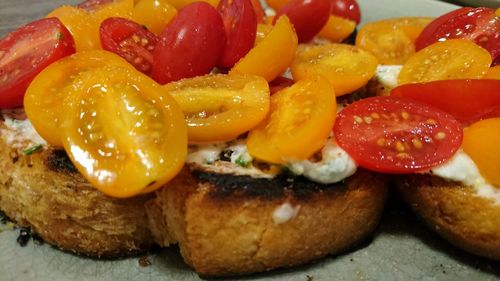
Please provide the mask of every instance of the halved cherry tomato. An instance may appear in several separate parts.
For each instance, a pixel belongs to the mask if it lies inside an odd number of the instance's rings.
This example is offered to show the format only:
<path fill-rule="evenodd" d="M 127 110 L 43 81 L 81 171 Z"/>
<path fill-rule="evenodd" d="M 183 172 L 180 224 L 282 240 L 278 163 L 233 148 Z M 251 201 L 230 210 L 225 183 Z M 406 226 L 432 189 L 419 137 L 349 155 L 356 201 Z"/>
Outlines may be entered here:
<path fill-rule="evenodd" d="M 398 78 L 399 84 L 424 82 L 428 82 L 438 80 L 461 79 L 480 79 L 486 74 L 491 64 L 491 57 L 488 51 L 473 43 L 467 40 L 461 39 L 453 39 L 442 42 L 439 42 L 424 48 L 408 59 L 401 70 Z"/>
<path fill-rule="evenodd" d="M 260 0 L 251 0 L 251 2 L 255 12 L 256 19 L 258 23 L 264 23 L 266 15 L 264 10 L 261 4 Z"/>
<path fill-rule="evenodd" d="M 332 42 L 340 43 L 347 38 L 353 33 L 356 28 L 356 22 L 346 19 L 337 16 L 331 15 L 328 20 L 319 33 L 318 36 L 325 38 Z"/>
<path fill-rule="evenodd" d="M 257 25 L 256 38 L 254 46 L 258 45 L 271 31 L 273 28 L 273 26 L 269 24 L 259 24 Z"/>
<path fill-rule="evenodd" d="M 287 15 L 294 27 L 298 37 L 299 42 L 309 42 L 315 35 L 319 33 L 328 20 L 330 15 L 331 2 L 327 0 L 290 0 L 283 8 L 279 10 L 275 18 L 275 21 L 283 15 Z"/>
<path fill-rule="evenodd" d="M 479 8 L 461 8 L 446 14 L 438 18 L 428 25 L 417 39 L 416 46 L 418 51 L 434 43 L 450 39 L 460 38 L 472 41 L 489 51 L 492 57 L 494 63 L 500 55 L 500 18 L 495 15 L 495 9 L 481 7 Z"/>
<path fill-rule="evenodd" d="M 269 82 L 270 91 L 271 95 L 282 90 L 283 89 L 292 86 L 294 83 L 294 81 L 288 78 L 281 76 L 280 76 L 273 80 L 274 81 Z"/>
<path fill-rule="evenodd" d="M 160 187 L 175 176 L 183 166 L 187 151 L 187 130 L 181 110 L 164 89 L 148 77 L 132 69 L 113 66 L 104 67 L 85 72 L 78 76 L 68 97 L 69 101 L 63 109 L 64 122 L 62 128 L 64 148 L 77 169 L 98 189 L 108 195 L 120 198 L 129 197 L 147 191 L 152 191 Z"/>
<path fill-rule="evenodd" d="M 278 11 L 282 9 L 289 1 L 290 0 L 266 0 L 267 5 L 276 11 Z"/>
<path fill-rule="evenodd" d="M 183 8 L 162 33 L 153 55 L 154 62 L 152 72 L 152 77 L 158 82 L 163 84 L 185 78 L 193 77 L 209 73 L 219 61 L 226 43 L 224 24 L 220 15 L 216 9 L 204 2 L 196 2 Z"/>
<path fill-rule="evenodd" d="M 500 106 L 500 81 L 496 80 L 482 80 L 443 80 L 425 83 L 406 84 L 398 87 L 392 90 L 391 95 L 394 96 L 405 97 L 425 103 L 447 112 L 463 123 L 468 124 L 479 120 L 484 116 L 489 116 L 496 107 Z"/>
<path fill-rule="evenodd" d="M 77 5 L 77 7 L 85 10 L 89 12 L 93 12 L 103 7 L 103 6 L 114 2 L 114 0 L 87 0 Z"/>
<path fill-rule="evenodd" d="M 247 141 L 248 152 L 255 158 L 271 163 L 281 164 L 292 160 L 307 159 L 324 146 L 333 126 L 336 114 L 336 101 L 334 91 L 327 79 L 320 76 L 316 76 L 299 81 L 292 86 L 276 93 L 271 98 L 271 108 L 267 117 L 260 125 L 250 132 Z"/>
<path fill-rule="evenodd" d="M 491 67 L 490 68 L 484 77 L 484 79 L 500 79 L 500 65 Z"/>
<path fill-rule="evenodd" d="M 331 13 L 334 15 L 351 20 L 359 24 L 361 20 L 361 12 L 358 3 L 354 0 L 331 0 L 332 2 L 332 6 Z"/>
<path fill-rule="evenodd" d="M 398 65 L 403 64 L 407 61 L 409 57 L 415 53 L 415 48 L 414 43 L 419 34 L 432 19 L 424 17 L 407 17 L 405 18 L 400 18 L 377 21 L 366 24 L 360 29 L 355 42 L 356 46 L 369 51 L 375 55 L 381 64 L 394 65 Z"/>
<path fill-rule="evenodd" d="M 132 13 L 133 15 L 133 19 L 138 23 L 147 27 L 147 29 L 156 34 L 160 34 L 167 25 L 177 14 L 177 10 L 166 0 L 140 0 L 135 6 Z"/>
<path fill-rule="evenodd" d="M 398 97 L 373 97 L 360 100 L 344 108 L 339 114 L 334 129 L 336 141 L 361 167 L 382 173 L 408 173 L 424 171 L 440 164 L 451 158 L 460 147 L 463 137 L 461 124 L 450 115 L 440 110 L 419 102 L 410 99 Z"/>
<path fill-rule="evenodd" d="M 70 33 L 58 19 L 53 18 L 39 20 L 28 24 L 13 31 L 0 40 L 0 108 L 10 108 L 22 106 L 23 102 L 23 97 L 28 86 L 37 74 L 54 61 L 69 55 L 75 52 L 74 42 Z"/>
<path fill-rule="evenodd" d="M 191 4 L 201 1 L 205 2 L 209 4 L 214 7 L 217 7 L 220 0 L 169 0 L 169 3 L 173 5 L 178 10 L 183 8 Z"/>
<path fill-rule="evenodd" d="M 270 33 L 257 45 L 252 49 L 232 68 L 230 73 L 249 74 L 258 75 L 264 77 L 267 81 L 271 81 L 277 77 L 287 69 L 292 61 L 298 44 L 297 36 L 292 25 L 286 16 L 282 16 L 278 21 Z"/>
<path fill-rule="evenodd" d="M 345 44 L 333 44 L 315 45 L 303 45 L 299 46 L 296 56 L 291 66 L 291 69 L 294 80 L 299 80 L 309 76 L 322 75 L 327 78 L 334 87 L 336 95 L 339 96 L 355 91 L 364 85 L 374 76 L 378 63 L 377 59 L 370 53 L 354 46 Z"/>
<path fill-rule="evenodd" d="M 24 106 L 26 113 L 37 132 L 50 144 L 54 146 L 62 147 L 61 132 L 61 109 L 65 107 L 64 100 L 72 86 L 74 80 L 77 76 L 80 73 L 107 65 L 115 65 L 132 68 L 124 59 L 110 52 L 99 50 L 88 51 L 80 52 L 60 60 L 50 65 L 37 75 L 26 92 L 24 99 Z"/>
<path fill-rule="evenodd" d="M 135 22 L 122 18 L 108 18 L 102 22 L 100 29 L 100 35 L 102 48 L 115 53 L 124 58 L 138 70 L 146 74 L 151 72 L 153 61 L 153 52 L 158 40 L 155 34 L 152 33 Z"/>
<path fill-rule="evenodd" d="M 257 21 L 253 6 L 250 0 L 221 0 L 219 3 L 218 9 L 223 19 L 226 33 L 227 42 L 218 65 L 219 67 L 226 68 L 230 68 L 243 57 L 244 57 L 253 46 L 255 41 L 257 28 Z"/>
<path fill-rule="evenodd" d="M 499 147 L 500 139 L 500 118 L 493 118 L 491 119 L 486 119 L 473 124 L 464 130 L 464 134 L 463 149 L 472 159 L 478 167 L 482 176 L 486 178 L 488 182 L 497 187 L 500 186 L 500 145 Z"/>
<path fill-rule="evenodd" d="M 210 75 L 183 80 L 168 84 L 164 87 L 175 99 L 185 114 L 188 127 L 189 139 L 191 143 L 226 141 L 234 139 L 259 124 L 265 117 L 269 109 L 269 86 L 262 77 L 250 75 L 224 75 Z"/>

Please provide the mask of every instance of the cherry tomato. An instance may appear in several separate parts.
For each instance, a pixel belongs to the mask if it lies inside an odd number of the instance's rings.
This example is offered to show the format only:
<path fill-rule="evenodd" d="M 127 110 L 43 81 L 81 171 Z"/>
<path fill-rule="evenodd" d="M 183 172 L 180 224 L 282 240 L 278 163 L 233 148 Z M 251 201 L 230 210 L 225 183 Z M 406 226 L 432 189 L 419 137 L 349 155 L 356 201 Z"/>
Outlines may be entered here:
<path fill-rule="evenodd" d="M 292 86 L 294 83 L 294 81 L 288 78 L 281 76 L 280 76 L 273 80 L 274 81 L 269 82 L 270 91 L 271 95 L 280 91 L 285 88 Z"/>
<path fill-rule="evenodd" d="M 273 28 L 273 26 L 269 24 L 259 24 L 257 25 L 256 38 L 254 46 L 258 45 L 271 31 Z"/>
<path fill-rule="evenodd" d="M 65 107 L 65 98 L 73 83 L 78 74 L 84 72 L 107 65 L 114 65 L 132 68 L 124 59 L 113 53 L 101 50 L 93 50 L 80 52 L 64 58 L 50 65 L 37 75 L 28 88 L 24 100 L 24 108 L 26 113 L 37 132 L 50 144 L 58 147 L 62 147 L 61 132 L 60 128 L 62 118 L 60 110 Z"/>
<path fill-rule="evenodd" d="M 290 0 L 266 0 L 267 5 L 276 11 L 278 11 L 282 9 L 289 1 Z"/>
<path fill-rule="evenodd" d="M 284 89 L 271 96 L 271 109 L 266 119 L 254 129 L 250 131 L 247 141 L 248 152 L 255 158 L 271 163 L 281 164 L 293 160 L 303 160 L 308 158 L 324 146 L 333 126 L 336 115 L 336 101 L 334 91 L 327 79 L 320 76 L 306 78 L 299 81 L 292 86 Z"/>
<path fill-rule="evenodd" d="M 114 2 L 114 0 L 87 0 L 76 6 L 89 12 L 93 12 L 101 8 L 106 5 Z"/>
<path fill-rule="evenodd" d="M 490 68 L 484 77 L 484 79 L 500 79 L 500 65 L 491 67 Z"/>
<path fill-rule="evenodd" d="M 294 60 L 290 68 L 294 79 L 297 81 L 309 76 L 322 75 L 327 78 L 334 87 L 336 95 L 339 96 L 350 93 L 364 86 L 375 74 L 378 63 L 377 59 L 370 53 L 352 45 L 331 43 L 333 44 L 315 45 L 301 45 L 298 49 Z"/>
<path fill-rule="evenodd" d="M 346 39 L 354 32 L 356 28 L 356 24 L 354 21 L 343 18 L 337 16 L 331 15 L 328 20 L 319 33 L 318 36 L 327 39 L 332 42 L 340 43 Z"/>
<path fill-rule="evenodd" d="M 227 42 L 218 65 L 219 67 L 226 68 L 230 68 L 244 56 L 245 56 L 254 45 L 256 37 L 257 25 L 257 21 L 253 6 L 250 0 L 221 0 L 219 3 L 218 9 L 223 18 L 226 34 Z"/>
<path fill-rule="evenodd" d="M 53 62 L 75 52 L 74 42 L 70 33 L 58 19 L 53 18 L 39 20 L 28 24 L 10 33 L 5 37 L 0 40 L 0 108 L 10 108 L 22 106 L 23 102 L 23 97 L 27 88 L 36 75 Z"/>
<path fill-rule="evenodd" d="M 124 58 L 138 70 L 144 73 L 149 74 L 152 68 L 153 60 L 153 52 L 158 40 L 155 34 L 152 33 L 135 22 L 122 18 L 109 18 L 102 22 L 100 29 L 100 35 L 102 48 L 115 53 Z"/>
<path fill-rule="evenodd" d="M 451 158 L 460 147 L 463 135 L 461 124 L 450 115 L 440 110 L 419 102 L 410 99 L 397 97 L 373 97 L 360 100 L 346 107 L 340 112 L 334 127 L 335 137 L 339 146 L 343 148 L 361 167 L 382 173 L 408 173 L 424 171 L 440 164 Z"/>
<path fill-rule="evenodd" d="M 193 3 L 200 1 L 206 2 L 207 3 L 214 7 L 217 7 L 219 2 L 219 0 L 169 0 L 169 3 L 173 5 L 176 9 L 180 9 L 185 7 Z"/>
<path fill-rule="evenodd" d="M 153 55 L 154 62 L 152 72 L 152 77 L 158 82 L 162 84 L 181 79 L 207 74 L 213 69 L 220 59 L 226 43 L 225 33 L 223 20 L 217 10 L 205 2 L 196 2 L 183 8 L 162 33 Z"/>
<path fill-rule="evenodd" d="M 484 116 L 490 116 L 494 109 L 500 105 L 500 80 L 485 80 L 443 80 L 426 83 L 419 83 L 402 85 L 392 90 L 391 95 L 410 98 L 433 106 L 447 112 L 463 123 L 468 124 L 479 120 Z"/>
<path fill-rule="evenodd" d="M 332 3 L 331 14 L 347 19 L 351 20 L 359 24 L 361 20 L 361 12 L 358 3 L 354 0 L 331 0 Z"/>
<path fill-rule="evenodd" d="M 135 6 L 133 10 L 133 19 L 138 23 L 147 27 L 147 29 L 156 34 L 161 34 L 166 25 L 177 15 L 177 10 L 166 0 L 140 0 Z"/>
<path fill-rule="evenodd" d="M 269 109 L 269 88 L 266 80 L 261 77 L 252 75 L 210 75 L 186 79 L 168 84 L 164 87 L 177 102 L 185 114 L 188 127 L 189 139 L 190 143 L 226 141 L 232 140 L 258 125 L 265 117 Z"/>
<path fill-rule="evenodd" d="M 322 0 L 291 0 L 276 14 L 275 21 L 282 15 L 287 15 L 292 23 L 298 36 L 299 42 L 309 42 L 315 35 L 319 33 L 328 20 L 331 13 L 329 13 L 331 5 L 330 1 Z"/>
<path fill-rule="evenodd" d="M 491 64 L 491 57 L 488 51 L 473 43 L 467 40 L 461 39 L 453 39 L 433 44 L 421 50 L 407 60 L 400 72 L 398 79 L 399 84 L 425 82 L 440 80 L 457 79 L 480 79 L 486 74 Z"/>
<path fill-rule="evenodd" d="M 420 50 L 436 42 L 449 39 L 460 38 L 466 39 L 474 42 L 489 51 L 494 63 L 500 55 L 500 18 L 495 15 L 495 9 L 481 7 L 479 8 L 461 8 L 446 14 L 436 19 L 427 26 L 418 38 L 416 42 L 416 49 Z"/>
<path fill-rule="evenodd" d="M 64 147 L 70 158 L 80 172 L 91 184 L 104 193 L 114 197 L 123 198 L 159 188 L 177 174 L 183 166 L 187 151 L 187 130 L 182 112 L 175 102 L 162 87 L 146 76 L 130 68 L 123 68 L 115 66 L 107 66 L 85 72 L 77 77 L 67 98 L 69 101 L 63 109 L 64 122 L 62 122 L 62 131 Z"/>
<path fill-rule="evenodd" d="M 265 12 L 260 2 L 260 0 L 251 0 L 251 2 L 255 12 L 257 22 L 260 23 L 264 23 L 266 16 Z"/>

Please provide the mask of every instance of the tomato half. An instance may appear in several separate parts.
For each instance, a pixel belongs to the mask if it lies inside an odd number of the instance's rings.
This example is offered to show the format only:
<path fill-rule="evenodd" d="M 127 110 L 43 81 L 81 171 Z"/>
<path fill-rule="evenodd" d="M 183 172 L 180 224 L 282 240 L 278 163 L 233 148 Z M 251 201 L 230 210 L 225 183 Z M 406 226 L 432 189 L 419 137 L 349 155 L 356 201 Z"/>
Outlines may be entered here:
<path fill-rule="evenodd" d="M 39 20 L 28 24 L 10 33 L 5 37 L 0 40 L 0 108 L 10 108 L 22 106 L 23 102 L 23 97 L 28 86 L 35 76 L 51 63 L 75 52 L 74 42 L 70 33 L 58 19 L 53 18 Z"/>
<path fill-rule="evenodd" d="M 122 18 L 108 18 L 102 22 L 100 29 L 100 35 L 102 48 L 115 53 L 124 58 L 138 70 L 146 74 L 151 72 L 153 61 L 153 52 L 158 40 L 155 34 L 152 33 L 135 22 Z"/>
<path fill-rule="evenodd" d="M 290 0 L 283 8 L 279 10 L 275 18 L 275 21 L 283 15 L 287 15 L 294 27 L 300 42 L 309 42 L 315 35 L 319 33 L 328 20 L 331 13 L 329 13 L 331 5 L 330 1 L 320 0 Z"/>
<path fill-rule="evenodd" d="M 26 92 L 24 99 L 24 108 L 26 113 L 37 132 L 50 144 L 54 146 L 62 147 L 61 132 L 61 109 L 65 107 L 65 99 L 73 84 L 74 80 L 80 73 L 107 65 L 115 65 L 133 68 L 124 59 L 110 52 L 99 50 L 79 52 L 68 57 L 62 59 L 50 65 L 37 75 L 30 85 Z"/>
<path fill-rule="evenodd" d="M 491 116 L 495 108 L 500 107 L 500 80 L 490 80 L 482 79 L 480 80 L 444 80 L 425 83 L 406 84 L 393 89 L 391 93 L 392 96 L 406 97 L 431 105 L 449 113 L 464 124 L 468 124 L 479 120 L 485 116 Z"/>
<path fill-rule="evenodd" d="M 114 197 L 123 198 L 159 188 L 176 175 L 183 166 L 187 151 L 187 131 L 182 112 L 175 102 L 162 87 L 146 76 L 132 69 L 113 66 L 104 67 L 85 72 L 78 76 L 68 97 L 69 102 L 63 109 L 64 121 L 62 125 L 63 144 L 66 151 L 78 170 L 91 184 L 104 193 Z"/>
<path fill-rule="evenodd" d="M 252 5 L 254 9 L 257 22 L 260 23 L 264 23 L 266 15 L 261 3 L 260 0 L 251 0 Z"/>
<path fill-rule="evenodd" d="M 416 42 L 417 51 L 436 42 L 458 38 L 470 40 L 481 46 L 490 52 L 494 63 L 500 55 L 500 18 L 495 15 L 495 10 L 490 8 L 481 7 L 479 8 L 461 8 L 446 14 L 436 19 L 427 26 L 418 38 Z"/>
<path fill-rule="evenodd" d="M 461 145 L 463 136 L 461 124 L 450 115 L 440 110 L 427 105 L 410 99 L 397 97 L 373 97 L 360 100 L 344 108 L 339 114 L 334 129 L 335 137 L 339 146 L 343 148 L 361 167 L 382 173 L 408 173 L 424 171 L 440 164 L 451 158 Z"/>
<path fill-rule="evenodd" d="M 221 0 L 219 3 L 218 9 L 223 18 L 226 34 L 227 42 L 218 65 L 219 67 L 226 68 L 230 68 L 244 56 L 246 55 L 253 46 L 256 38 L 257 24 L 257 20 L 251 0 Z"/>
<path fill-rule="evenodd" d="M 318 36 L 328 39 L 331 42 L 340 43 L 346 39 L 355 31 L 356 27 L 356 22 L 348 19 L 343 18 L 333 15 L 331 15 L 328 20 L 319 33 Z"/>
<path fill-rule="evenodd" d="M 77 7 L 85 10 L 89 12 L 93 12 L 101 8 L 106 5 L 114 2 L 114 0 L 87 0 L 77 5 Z"/>
<path fill-rule="evenodd" d="M 500 79 L 500 65 L 498 65 L 496 66 L 490 67 L 490 68 L 484 77 L 484 79 Z"/>
<path fill-rule="evenodd" d="M 169 0 L 169 3 L 173 5 L 176 9 L 180 9 L 185 7 L 196 2 L 202 1 L 207 3 L 214 7 L 217 7 L 219 2 L 219 0 Z"/>
<path fill-rule="evenodd" d="M 283 89 L 292 86 L 294 83 L 294 81 L 288 78 L 281 76 L 280 76 L 273 80 L 274 81 L 269 82 L 270 91 L 271 95 L 282 90 Z"/>
<path fill-rule="evenodd" d="M 156 34 L 160 34 L 167 25 L 177 14 L 177 10 L 166 0 L 140 0 L 135 6 L 132 13 L 133 15 L 133 19 L 138 23 L 147 27 L 147 29 Z"/>
<path fill-rule="evenodd" d="M 358 3 L 354 0 L 331 0 L 332 4 L 331 14 L 347 19 L 354 21 L 358 24 L 360 23 L 361 19 L 361 12 Z"/>
<path fill-rule="evenodd" d="M 152 77 L 158 82 L 163 84 L 185 78 L 193 77 L 209 73 L 219 61 L 226 43 L 224 24 L 220 15 L 216 9 L 210 5 L 204 2 L 196 2 L 185 7 L 179 11 L 177 16 L 172 21 L 163 32 L 153 54 L 153 62 Z"/>
<path fill-rule="evenodd" d="M 334 91 L 327 79 L 317 76 L 300 80 L 292 86 L 275 93 L 271 98 L 271 109 L 265 120 L 257 127 L 250 131 L 247 141 L 248 152 L 255 158 L 271 163 L 279 164 L 294 160 L 303 160 L 310 157 L 324 146 L 333 126 L 336 114 L 336 101 Z"/>

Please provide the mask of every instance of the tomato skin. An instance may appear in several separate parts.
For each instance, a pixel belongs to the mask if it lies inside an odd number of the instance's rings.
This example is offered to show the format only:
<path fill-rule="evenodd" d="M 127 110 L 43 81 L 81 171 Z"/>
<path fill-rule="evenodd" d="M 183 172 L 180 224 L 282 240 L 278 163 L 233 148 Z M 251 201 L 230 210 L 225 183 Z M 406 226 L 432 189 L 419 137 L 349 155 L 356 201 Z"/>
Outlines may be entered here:
<path fill-rule="evenodd" d="M 251 0 L 223 0 L 219 2 L 218 9 L 223 19 L 226 33 L 227 42 L 218 65 L 220 68 L 230 68 L 244 56 L 246 55 L 253 46 L 255 41 L 257 29 L 257 19 Z"/>
<path fill-rule="evenodd" d="M 447 112 L 452 115 L 464 124 L 469 124 L 481 119 L 485 116 L 490 116 L 494 112 L 494 108 L 500 106 L 500 80 L 495 80 L 480 79 L 476 80 L 443 80 L 426 83 L 419 83 L 402 85 L 392 90 L 391 96 L 404 97 L 410 98 L 435 107 Z"/>
<path fill-rule="evenodd" d="M 255 13 L 256 19 L 258 23 L 264 23 L 266 16 L 265 12 L 260 2 L 260 0 L 251 0 L 252 5 Z"/>
<path fill-rule="evenodd" d="M 107 4 L 109 4 L 113 2 L 115 0 L 87 0 L 77 5 L 77 7 L 85 10 L 88 12 L 93 12 L 97 10 L 103 6 Z"/>
<path fill-rule="evenodd" d="M 348 106 L 339 113 L 334 129 L 335 138 L 339 146 L 345 150 L 361 167 L 378 172 L 389 173 L 409 173 L 425 171 L 444 162 L 453 156 L 460 147 L 463 137 L 461 124 L 452 116 L 440 110 L 422 103 L 406 98 L 385 96 L 362 99 Z"/>
<path fill-rule="evenodd" d="M 280 91 L 285 88 L 292 86 L 294 83 L 295 82 L 291 79 L 281 76 L 280 76 L 269 82 L 270 91 L 271 95 Z"/>
<path fill-rule="evenodd" d="M 329 18 L 331 5 L 330 1 L 320 0 L 290 0 L 277 14 L 274 21 L 276 22 L 279 17 L 283 15 L 287 15 L 295 28 L 298 38 L 301 43 L 310 41 L 314 36 L 320 32 L 323 27 L 327 22 Z"/>
<path fill-rule="evenodd" d="M 347 19 L 354 21 L 358 24 L 360 23 L 361 19 L 361 12 L 358 3 L 354 0 L 331 0 L 332 3 L 331 14 L 334 15 Z"/>
<path fill-rule="evenodd" d="M 102 48 L 105 50 L 113 52 L 124 58 L 138 70 L 144 73 L 149 74 L 151 70 L 153 62 L 153 52 L 158 40 L 157 36 L 133 21 L 123 18 L 113 17 L 115 18 L 109 18 L 103 21 L 100 27 L 100 36 Z"/>
<path fill-rule="evenodd" d="M 204 2 L 197 2 L 187 6 L 179 11 L 178 14 L 165 29 L 162 34 L 153 54 L 153 62 L 152 77 L 158 82 L 163 84 L 183 78 L 187 78 L 206 74 L 210 72 L 220 59 L 226 43 L 224 24 L 220 15 L 217 10 L 210 5 Z"/>
<path fill-rule="evenodd" d="M 12 108 L 22 106 L 25 92 L 29 85 L 36 75 L 53 62 L 75 52 L 75 46 L 74 41 L 71 35 L 64 25 L 56 18 L 47 18 L 32 22 L 10 33 L 0 41 L 0 108 Z"/>

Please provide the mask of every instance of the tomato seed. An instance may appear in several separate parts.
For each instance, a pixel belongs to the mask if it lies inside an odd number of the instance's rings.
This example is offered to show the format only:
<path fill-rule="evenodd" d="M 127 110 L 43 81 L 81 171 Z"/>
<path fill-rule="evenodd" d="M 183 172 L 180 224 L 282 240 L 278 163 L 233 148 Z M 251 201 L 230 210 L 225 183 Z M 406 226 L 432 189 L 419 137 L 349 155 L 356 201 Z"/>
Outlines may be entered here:
<path fill-rule="evenodd" d="M 412 140 L 412 143 L 415 148 L 420 149 L 423 147 L 423 143 L 418 139 L 416 139 L 416 138 Z"/>
<path fill-rule="evenodd" d="M 380 115 L 377 113 L 371 113 L 371 117 L 374 119 L 380 119 Z"/>
<path fill-rule="evenodd" d="M 383 138 L 379 138 L 377 141 L 377 145 L 381 146 L 382 147 L 386 145 L 386 140 Z"/>
<path fill-rule="evenodd" d="M 437 121 L 431 118 L 432 119 L 428 119 L 425 123 L 431 125 L 436 125 L 437 123 Z"/>
<path fill-rule="evenodd" d="M 359 116 L 355 115 L 357 116 L 354 116 L 354 121 L 359 124 L 362 124 L 363 123 L 363 119 Z"/>
<path fill-rule="evenodd" d="M 371 124 L 373 120 L 371 117 L 367 116 L 366 115 L 363 119 L 367 124 Z"/>
<path fill-rule="evenodd" d="M 408 120 L 409 118 L 409 113 L 408 113 L 404 111 L 401 113 L 401 115 L 404 120 Z"/>
<path fill-rule="evenodd" d="M 446 138 L 446 134 L 443 132 L 439 132 L 435 135 L 435 139 L 438 140 L 442 140 Z"/>
<path fill-rule="evenodd" d="M 405 147 L 401 141 L 397 141 L 395 145 L 397 151 L 399 152 L 403 152 L 405 151 Z"/>

